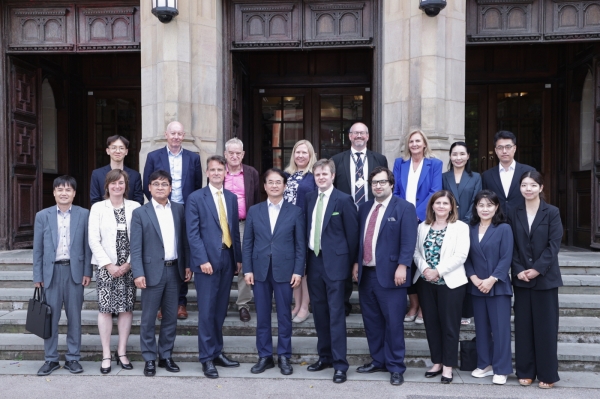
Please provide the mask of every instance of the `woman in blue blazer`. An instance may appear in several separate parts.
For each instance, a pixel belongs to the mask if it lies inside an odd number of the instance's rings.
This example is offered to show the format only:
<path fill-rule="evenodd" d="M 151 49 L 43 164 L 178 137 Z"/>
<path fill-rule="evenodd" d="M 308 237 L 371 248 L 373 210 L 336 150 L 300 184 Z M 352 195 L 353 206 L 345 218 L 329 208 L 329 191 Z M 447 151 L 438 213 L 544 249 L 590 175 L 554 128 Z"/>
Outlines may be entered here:
<path fill-rule="evenodd" d="M 483 190 L 476 195 L 473 206 L 470 233 L 470 250 L 465 266 L 467 277 L 472 281 L 471 292 L 475 319 L 476 343 L 478 356 L 477 367 L 472 373 L 473 377 L 480 378 L 493 375 L 493 383 L 501 385 L 506 383 L 507 375 L 512 374 L 511 339 L 511 305 L 512 291 L 509 271 L 512 259 L 513 243 L 513 236 L 511 228 L 505 221 L 498 196 L 491 190 Z"/>
<path fill-rule="evenodd" d="M 304 204 L 306 195 L 310 192 L 318 190 L 317 188 L 312 171 L 313 166 L 317 161 L 314 149 L 311 143 L 307 140 L 300 140 L 294 145 L 289 163 L 284 172 L 287 177 L 286 187 L 284 193 L 284 200 L 297 206 L 304 211 Z M 310 301 L 306 279 L 303 279 L 302 284 L 294 289 L 294 308 L 292 311 L 292 321 L 295 323 L 302 323 L 309 317 L 309 305 Z"/>
<path fill-rule="evenodd" d="M 394 195 L 411 203 L 415 206 L 419 223 L 425 220 L 429 200 L 434 193 L 442 189 L 442 161 L 435 158 L 425 134 L 418 129 L 406 136 L 404 147 L 404 156 L 395 160 L 393 172 L 396 183 L 394 187 Z M 418 324 L 423 324 L 422 312 L 420 310 L 416 288 L 412 286 L 407 289 L 410 302 L 410 307 L 405 317 L 405 321 L 414 321 Z M 411 266 L 413 279 L 416 268 Z"/>
<path fill-rule="evenodd" d="M 511 210 L 508 219 L 513 231 L 515 242 L 512 260 L 512 283 L 514 287 L 515 363 L 516 374 L 521 385 L 530 385 L 537 377 L 540 388 L 552 388 L 554 383 L 559 381 L 557 351 L 559 315 L 558 288 L 563 285 L 558 259 L 558 254 L 562 238 L 563 228 L 558 208 L 545 202 L 543 196 L 543 177 L 539 171 L 527 171 L 520 177 L 520 191 L 525 199 L 525 203 Z"/>
<path fill-rule="evenodd" d="M 443 189 L 451 191 L 456 199 L 460 220 L 468 224 L 471 219 L 474 199 L 477 194 L 482 188 L 482 182 L 480 174 L 471 171 L 470 160 L 470 151 L 465 142 L 458 141 L 452 144 L 449 151 L 450 159 L 447 172 L 443 173 L 442 178 Z M 473 314 L 472 298 L 471 300 L 472 283 L 469 281 L 465 298 L 463 304 L 461 325 L 469 325 Z"/>

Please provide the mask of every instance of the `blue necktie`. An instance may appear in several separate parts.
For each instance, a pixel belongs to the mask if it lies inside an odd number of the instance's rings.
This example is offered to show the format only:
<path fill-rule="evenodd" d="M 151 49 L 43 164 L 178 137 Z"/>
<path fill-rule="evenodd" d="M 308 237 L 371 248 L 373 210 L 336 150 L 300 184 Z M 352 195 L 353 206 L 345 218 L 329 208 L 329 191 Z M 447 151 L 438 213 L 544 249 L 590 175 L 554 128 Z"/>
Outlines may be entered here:
<path fill-rule="evenodd" d="M 355 192 L 354 199 L 357 206 L 365 202 L 365 181 L 363 175 L 364 175 L 363 170 L 363 161 L 361 157 L 362 153 L 360 152 L 356 153 L 356 157 L 357 155 L 355 178 Z M 356 183 L 362 179 L 363 183 L 361 187 Z"/>

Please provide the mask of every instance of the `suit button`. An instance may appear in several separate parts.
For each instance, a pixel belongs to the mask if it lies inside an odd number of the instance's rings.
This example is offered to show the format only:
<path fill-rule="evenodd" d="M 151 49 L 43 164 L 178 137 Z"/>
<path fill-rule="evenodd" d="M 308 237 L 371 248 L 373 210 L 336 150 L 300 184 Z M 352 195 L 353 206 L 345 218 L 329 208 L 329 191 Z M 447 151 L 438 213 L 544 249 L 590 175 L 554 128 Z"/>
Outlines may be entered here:
<path fill-rule="evenodd" d="M 530 263 L 532 260 L 532 258 L 529 258 Z"/>

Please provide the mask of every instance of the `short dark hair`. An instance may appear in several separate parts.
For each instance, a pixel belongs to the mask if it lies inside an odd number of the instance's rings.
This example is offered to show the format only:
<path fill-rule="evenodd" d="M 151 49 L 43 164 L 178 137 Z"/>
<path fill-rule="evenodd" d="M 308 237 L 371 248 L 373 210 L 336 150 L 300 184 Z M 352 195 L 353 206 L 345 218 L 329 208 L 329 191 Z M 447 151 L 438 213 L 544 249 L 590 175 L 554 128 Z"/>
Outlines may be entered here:
<path fill-rule="evenodd" d="M 517 144 L 517 139 L 513 132 L 502 130 L 497 132 L 494 136 L 494 147 L 499 139 L 508 139 L 512 140 L 514 146 L 515 145 Z"/>
<path fill-rule="evenodd" d="M 121 140 L 127 149 L 128 149 L 130 143 L 128 139 L 123 136 L 119 135 L 114 135 L 107 138 L 107 148 L 116 141 L 119 140 Z"/>
<path fill-rule="evenodd" d="M 480 223 L 480 218 L 477 212 L 477 205 L 482 199 L 486 199 L 493 203 L 493 204 L 497 206 L 497 210 L 492 218 L 492 223 L 496 226 L 501 223 L 506 222 L 505 216 L 501 206 L 499 198 L 495 192 L 490 190 L 480 190 L 476 195 L 473 203 L 472 210 L 472 216 L 470 222 L 471 226 Z"/>
<path fill-rule="evenodd" d="M 329 167 L 331 174 L 335 174 L 336 170 L 334 160 L 330 159 L 323 158 L 319 160 L 313 165 L 312 172 L 314 174 L 316 169 L 318 168 Z"/>
<path fill-rule="evenodd" d="M 534 180 L 538 185 L 543 186 L 543 184 L 544 178 L 542 173 L 536 170 L 532 170 L 525 172 L 521 177 L 519 183 L 521 184 L 525 178 L 530 178 Z M 541 199 L 545 201 L 545 196 L 543 192 L 540 192 L 539 196 L 540 198 Z"/>
<path fill-rule="evenodd" d="M 71 187 L 75 192 L 77 188 L 77 184 L 75 178 L 71 176 L 67 175 L 63 175 L 54 179 L 53 184 L 53 190 L 57 188 L 57 187 L 64 186 Z"/>
<path fill-rule="evenodd" d="M 458 141 L 453 143 L 450 147 L 449 151 L 449 155 L 453 154 L 452 153 L 452 150 L 457 146 L 461 146 L 465 147 L 467 153 L 470 157 L 470 150 L 466 143 L 461 141 Z M 472 172 L 470 162 L 470 158 L 466 160 L 465 167 L 465 173 L 466 171 L 469 176 L 472 176 Z M 450 159 L 448 162 L 448 170 L 451 171 L 453 170 L 453 165 Z"/>
<path fill-rule="evenodd" d="M 283 184 L 286 185 L 287 183 L 287 176 L 281 169 L 277 168 L 269 168 L 263 175 L 263 184 L 267 184 L 267 178 L 271 173 L 277 174 L 283 178 Z"/>
<path fill-rule="evenodd" d="M 129 192 L 129 178 L 128 174 L 124 170 L 118 169 L 113 169 L 107 173 L 105 180 L 104 189 L 105 190 L 104 199 L 108 199 L 110 197 L 108 189 L 109 184 L 116 181 L 120 180 L 123 176 L 125 183 L 124 197 L 126 200 Z"/>
<path fill-rule="evenodd" d="M 369 176 L 369 184 L 372 184 L 373 177 L 378 174 L 384 171 L 387 175 L 387 179 L 392 187 L 395 185 L 395 179 L 392 171 L 389 169 L 385 167 L 381 166 L 376 166 L 371 172 Z"/>
<path fill-rule="evenodd" d="M 169 172 L 159 169 L 160 170 L 156 170 L 150 174 L 149 179 L 149 184 L 156 180 L 167 180 L 171 186 L 172 182 L 172 178 Z"/>
<path fill-rule="evenodd" d="M 215 161 L 221 164 L 225 167 L 227 163 L 227 162 L 224 156 L 220 155 L 211 155 L 207 160 L 207 168 L 211 161 Z"/>

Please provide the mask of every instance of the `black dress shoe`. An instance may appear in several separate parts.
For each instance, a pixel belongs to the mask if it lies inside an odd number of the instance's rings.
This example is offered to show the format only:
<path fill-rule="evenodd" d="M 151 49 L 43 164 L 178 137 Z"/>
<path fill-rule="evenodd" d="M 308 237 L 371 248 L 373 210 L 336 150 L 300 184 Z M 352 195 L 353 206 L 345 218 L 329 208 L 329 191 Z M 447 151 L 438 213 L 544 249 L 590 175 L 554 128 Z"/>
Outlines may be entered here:
<path fill-rule="evenodd" d="M 333 382 L 336 383 L 342 383 L 346 381 L 347 379 L 346 372 L 341 370 L 336 370 L 333 377 Z"/>
<path fill-rule="evenodd" d="M 323 370 L 327 368 L 331 368 L 333 365 L 330 363 L 325 363 L 320 360 L 315 363 L 310 365 L 307 367 L 307 371 L 314 372 Z"/>
<path fill-rule="evenodd" d="M 219 377 L 218 372 L 212 360 L 208 360 L 210 361 L 202 362 L 202 368 L 204 375 L 208 378 L 214 379 Z"/>
<path fill-rule="evenodd" d="M 403 375 L 397 372 L 392 372 L 391 375 L 390 379 L 390 383 L 393 385 L 402 385 L 404 381 Z"/>
<path fill-rule="evenodd" d="M 268 357 L 263 357 L 259 358 L 258 362 L 251 368 L 251 373 L 256 374 L 262 373 L 263 372 L 267 369 L 273 368 L 275 367 L 273 357 L 271 356 L 266 356 Z"/>
<path fill-rule="evenodd" d="M 106 368 L 102 367 L 102 363 L 101 362 L 100 370 L 101 374 L 107 374 L 111 372 L 111 365 L 110 365 L 107 367 Z M 107 360 L 112 361 L 112 358 L 108 357 L 110 358 L 103 358 L 102 361 Z"/>
<path fill-rule="evenodd" d="M 443 369 L 441 369 L 437 371 L 428 371 L 425 373 L 425 377 L 427 378 L 431 378 L 436 376 L 442 374 Z"/>
<path fill-rule="evenodd" d="M 214 358 L 212 361 L 214 365 L 224 367 L 239 367 L 240 363 L 236 361 L 234 361 L 228 358 L 223 354 L 221 352 L 221 354 Z"/>
<path fill-rule="evenodd" d="M 71 360 L 73 361 L 66 361 L 64 367 L 64 369 L 68 370 L 72 373 L 75 374 L 82 373 L 83 369 L 79 362 L 75 360 Z"/>
<path fill-rule="evenodd" d="M 278 359 L 278 367 L 280 368 L 281 374 L 286 375 L 291 375 L 293 372 L 293 368 L 291 364 L 290 363 L 290 359 L 287 358 L 283 356 L 279 356 Z"/>
<path fill-rule="evenodd" d="M 451 377 L 446 377 L 442 375 L 441 379 L 441 383 L 444 384 L 450 384 L 453 380 L 453 373 Z"/>
<path fill-rule="evenodd" d="M 248 322 L 251 320 L 251 316 L 248 309 L 246 308 L 242 308 L 239 310 L 240 320 L 240 321 L 244 322 Z"/>
<path fill-rule="evenodd" d="M 385 372 L 387 371 L 385 367 L 378 367 L 374 366 L 372 362 L 367 364 L 366 364 L 357 368 L 357 372 L 360 373 L 368 373 L 381 372 Z"/>
<path fill-rule="evenodd" d="M 174 362 L 172 358 L 168 358 L 166 359 L 159 359 L 158 366 L 159 367 L 164 368 L 167 370 L 165 371 L 174 372 L 179 372 L 180 370 L 179 366 Z"/>
<path fill-rule="evenodd" d="M 154 376 L 156 373 L 156 367 L 155 362 L 154 360 L 150 360 L 145 362 L 144 373 L 145 376 Z"/>
<path fill-rule="evenodd" d="M 40 369 L 38 370 L 37 375 L 40 376 L 45 376 L 50 374 L 54 371 L 60 368 L 60 364 L 58 362 L 46 361 Z"/>

